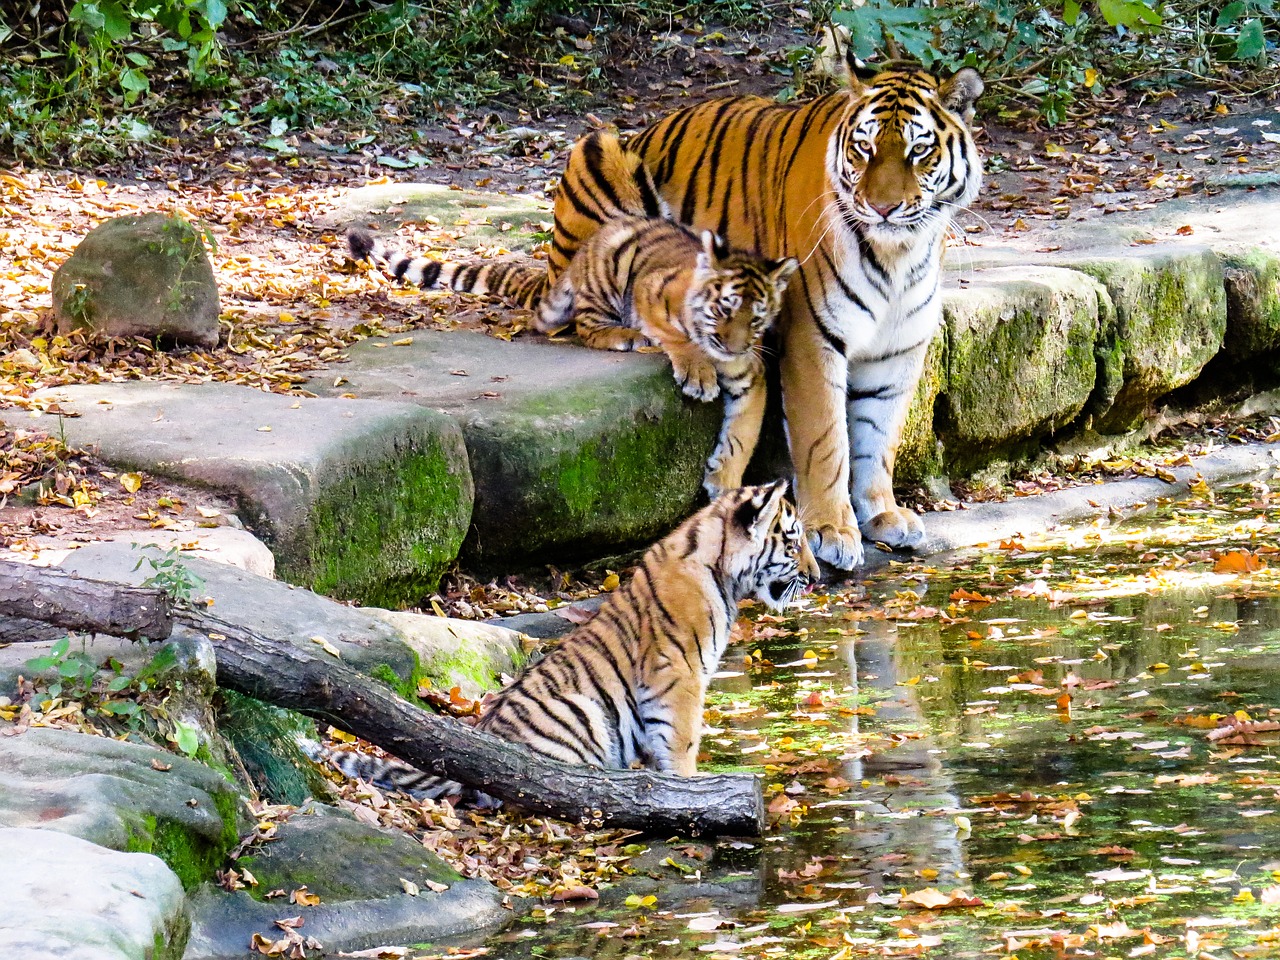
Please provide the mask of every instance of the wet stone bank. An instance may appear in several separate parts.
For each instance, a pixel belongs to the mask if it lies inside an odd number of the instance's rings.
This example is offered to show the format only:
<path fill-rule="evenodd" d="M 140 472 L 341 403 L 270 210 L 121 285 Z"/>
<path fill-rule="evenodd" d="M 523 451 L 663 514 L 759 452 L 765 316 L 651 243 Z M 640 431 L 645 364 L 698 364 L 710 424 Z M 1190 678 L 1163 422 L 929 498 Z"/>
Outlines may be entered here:
<path fill-rule="evenodd" d="M 57 389 L 61 404 L 79 415 L 48 426 L 76 446 L 96 449 L 110 463 L 219 489 L 235 497 L 240 519 L 270 545 L 283 578 L 334 596 L 393 606 L 409 605 L 431 592 L 450 563 L 484 574 L 612 556 L 652 541 L 698 504 L 702 466 L 721 422 L 718 404 L 699 404 L 681 396 L 662 356 L 605 354 L 527 333 L 510 342 L 466 332 L 415 331 L 410 337 L 366 339 L 349 350 L 348 361 L 306 384 L 315 397 L 290 399 L 231 384 L 106 383 Z M 900 483 L 966 476 L 1028 459 L 1063 439 L 1105 442 L 1136 426 L 1163 397 L 1193 385 L 1203 399 L 1275 380 L 1280 349 L 1280 243 L 1268 226 L 1280 213 L 1280 194 L 1264 189 L 1198 195 L 1089 223 L 1057 222 L 949 248 L 943 323 L 929 356 L 896 466 Z M 774 416 L 755 470 L 760 475 L 786 468 L 780 421 Z M 383 188 L 352 191 L 334 224 L 368 217 L 371 203 L 386 205 Z M 438 188 L 396 185 L 403 216 L 409 216 L 419 188 L 437 208 Z M 515 248 L 534 244 L 534 224 L 526 221 L 506 239 Z M 511 219 L 514 198 L 489 196 L 495 219 Z M 485 195 L 466 195 L 468 219 L 483 220 Z M 529 221 L 540 216 L 536 202 L 525 199 Z"/>

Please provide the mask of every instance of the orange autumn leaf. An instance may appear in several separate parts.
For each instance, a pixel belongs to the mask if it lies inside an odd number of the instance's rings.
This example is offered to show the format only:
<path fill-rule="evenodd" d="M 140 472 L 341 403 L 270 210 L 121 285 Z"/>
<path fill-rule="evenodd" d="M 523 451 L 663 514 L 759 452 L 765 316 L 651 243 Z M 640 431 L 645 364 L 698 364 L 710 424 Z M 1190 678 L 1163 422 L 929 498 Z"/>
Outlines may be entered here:
<path fill-rule="evenodd" d="M 949 599 L 953 601 L 985 604 L 993 602 L 991 598 L 985 596 L 975 591 L 971 591 L 964 588 L 958 588 L 951 593 Z"/>
<path fill-rule="evenodd" d="M 1234 574 L 1241 574 L 1252 573 L 1266 568 L 1266 562 L 1248 551 L 1232 551 L 1218 557 L 1213 568 L 1213 573 Z"/>
<path fill-rule="evenodd" d="M 977 897 L 970 897 L 965 891 L 958 889 L 950 893 L 944 893 L 936 888 L 929 887 L 907 894 L 902 895 L 899 901 L 900 905 L 913 905 L 932 910 L 937 910 L 964 907 L 975 907 L 984 905 L 984 901 Z"/>

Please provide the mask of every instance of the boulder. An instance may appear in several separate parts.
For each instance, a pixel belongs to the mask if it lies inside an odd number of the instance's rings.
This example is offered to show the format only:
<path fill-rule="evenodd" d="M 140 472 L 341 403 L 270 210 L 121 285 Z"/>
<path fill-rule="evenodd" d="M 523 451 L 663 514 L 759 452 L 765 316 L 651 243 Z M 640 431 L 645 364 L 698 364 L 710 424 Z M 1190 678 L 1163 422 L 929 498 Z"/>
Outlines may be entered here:
<path fill-rule="evenodd" d="M 1096 378 L 1095 348 L 1099 329 L 1100 298 L 1098 284 L 1081 273 L 1053 267 L 998 268 L 982 272 L 963 288 L 948 291 L 944 303 L 948 340 L 945 381 L 935 428 L 945 447 L 948 466 L 962 472 L 998 456 L 1012 456 L 1033 448 L 1042 437 L 1068 424 L 1081 412 L 1092 393 Z"/>
<path fill-rule="evenodd" d="M 169 343 L 214 348 L 219 340 L 219 303 L 217 286 L 201 232 L 181 217 L 155 213 L 112 218 L 90 231 L 55 274 L 52 284 L 54 315 L 59 333 L 84 329 L 115 337 L 140 337 Z"/>
<path fill-rule="evenodd" d="M 1259 248 L 1232 250 L 1221 255 L 1224 263 L 1227 323 L 1222 353 L 1233 362 L 1254 358 L 1280 349 L 1280 254 Z"/>
<path fill-rule="evenodd" d="M 185 567 L 204 581 L 201 593 L 214 601 L 212 609 L 222 618 L 276 640 L 295 644 L 324 657 L 320 639 L 334 647 L 347 665 L 384 682 L 412 700 L 421 679 L 446 688 L 460 682 L 473 694 L 499 686 L 501 674 L 514 672 L 523 661 L 522 637 L 516 632 L 467 621 L 410 614 L 394 615 L 378 608 L 354 608 L 305 589 L 255 575 L 235 567 L 193 557 L 182 559 Z M 146 562 L 137 570 L 140 558 L 162 556 L 153 548 L 134 549 L 129 544 L 104 542 L 80 548 L 63 561 L 59 568 L 84 577 L 139 585 L 151 572 Z"/>
<path fill-rule="evenodd" d="M 1209 248 L 1188 245 L 1135 251 L 1073 263 L 1073 267 L 1101 281 L 1114 308 L 1114 322 L 1105 325 L 1098 340 L 1099 390 L 1094 399 L 1095 425 L 1101 431 L 1121 431 L 1133 425 L 1153 401 L 1193 380 L 1222 346 L 1227 324 L 1227 308 L 1222 262 Z"/>
<path fill-rule="evenodd" d="M 328 377 L 316 377 L 307 388 L 323 396 L 349 391 L 363 400 L 408 400 L 450 415 L 463 430 L 475 485 L 475 507 L 462 558 L 473 570 L 509 572 L 513 566 L 566 561 L 645 544 L 669 530 L 701 503 L 701 477 L 721 423 L 721 403 L 699 403 L 682 397 L 665 356 L 622 354 L 529 339 L 508 343 L 476 333 L 418 331 L 409 345 L 387 350 L 387 340 L 369 339 L 353 347 L 343 372 L 347 382 L 337 389 Z"/>
<path fill-rule="evenodd" d="M 232 783 L 202 763 L 149 746 L 57 729 L 32 727 L 19 734 L 0 738 L 0 827 L 38 827 L 71 835 L 113 850 L 152 853 L 161 858 L 188 888 L 210 879 L 238 843 L 243 803 Z"/>
<path fill-rule="evenodd" d="M 466 880 L 421 845 L 398 833 L 380 830 L 333 809 L 317 806 L 282 823 L 271 842 L 250 849 L 234 866 L 250 872 L 257 885 L 231 894 L 207 884 L 192 898 L 192 932 L 184 960 L 219 960 L 242 957 L 255 932 L 275 941 L 281 934 L 275 920 L 299 915 L 305 921 L 299 932 L 319 941 L 327 954 L 401 943 L 418 943 L 463 935 L 474 938 L 503 925 L 512 915 L 500 906 L 501 894 L 485 880 Z M 264 893 L 278 889 L 292 892 L 302 887 L 321 901 L 312 906 L 262 900 Z"/>
<path fill-rule="evenodd" d="M 189 927 L 182 883 L 160 859 L 149 854 L 116 852 L 53 829 L 0 828 L 0 862 L 22 871 L 22 881 L 5 883 L 5 896 L 0 902 L 0 955 L 25 960 L 177 960 L 182 956 Z"/>
<path fill-rule="evenodd" d="M 186 384 L 131 382 L 62 387 L 56 392 L 81 415 L 59 421 L 70 445 L 95 449 L 107 462 L 226 491 L 237 498 L 239 518 L 265 541 L 275 555 L 278 576 L 327 594 L 389 606 L 413 605 L 434 590 L 442 573 L 456 558 L 471 517 L 473 486 L 462 431 L 448 417 L 412 404 L 289 397 L 225 383 Z"/>

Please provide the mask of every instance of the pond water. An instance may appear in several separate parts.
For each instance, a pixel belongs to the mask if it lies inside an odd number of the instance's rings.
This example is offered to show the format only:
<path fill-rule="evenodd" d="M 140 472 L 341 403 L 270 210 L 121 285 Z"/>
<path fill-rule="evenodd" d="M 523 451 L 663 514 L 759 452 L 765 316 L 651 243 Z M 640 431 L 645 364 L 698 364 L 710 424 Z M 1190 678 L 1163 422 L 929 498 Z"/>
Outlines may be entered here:
<path fill-rule="evenodd" d="M 867 581 L 818 597 L 785 618 L 754 615 L 714 683 L 702 769 L 763 771 L 773 827 L 763 839 L 653 845 L 629 862 L 630 877 L 590 905 L 548 904 L 487 943 L 491 957 L 793 957 L 928 956 L 1243 957 L 1280 955 L 1280 735 L 1266 729 L 1280 718 L 1280 577 L 1269 563 L 1280 529 L 1280 500 L 1256 486 L 1159 506 L 1141 517 L 1084 529 L 1050 542 L 1011 541 L 926 564 L 897 565 Z M 1219 732 L 1219 716 L 1234 715 L 1255 725 Z"/>

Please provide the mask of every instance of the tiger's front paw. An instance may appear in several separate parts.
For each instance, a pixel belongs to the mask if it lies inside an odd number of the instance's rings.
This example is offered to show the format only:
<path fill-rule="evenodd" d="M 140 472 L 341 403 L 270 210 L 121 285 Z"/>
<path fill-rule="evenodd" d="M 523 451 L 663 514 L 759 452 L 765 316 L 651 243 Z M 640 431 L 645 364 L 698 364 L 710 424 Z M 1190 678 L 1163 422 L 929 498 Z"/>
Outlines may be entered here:
<path fill-rule="evenodd" d="M 883 543 L 895 549 L 911 549 L 922 543 L 925 537 L 924 526 L 919 516 L 913 512 L 897 506 L 893 506 L 876 515 L 867 521 L 860 523 L 861 532 L 866 539 Z"/>
<path fill-rule="evenodd" d="M 720 392 L 717 374 L 714 366 L 710 361 L 699 360 L 682 367 L 674 367 L 675 378 L 685 394 L 694 399 L 706 402 L 716 399 Z"/>
<path fill-rule="evenodd" d="M 851 570 L 861 565 L 863 561 L 862 536 L 856 527 L 844 525 L 826 524 L 807 525 L 810 547 L 817 558 L 841 570 Z"/>

